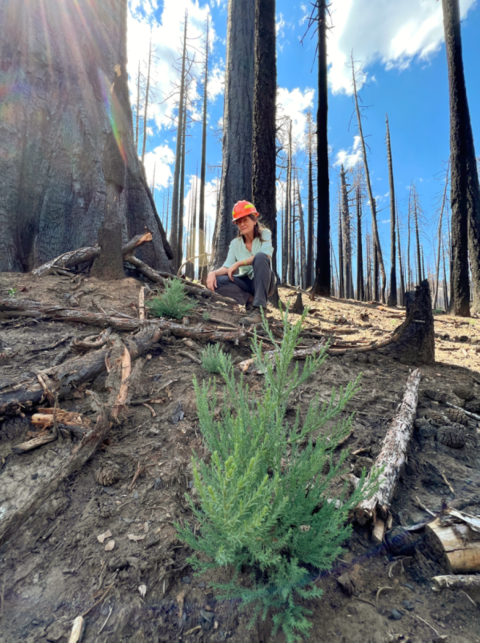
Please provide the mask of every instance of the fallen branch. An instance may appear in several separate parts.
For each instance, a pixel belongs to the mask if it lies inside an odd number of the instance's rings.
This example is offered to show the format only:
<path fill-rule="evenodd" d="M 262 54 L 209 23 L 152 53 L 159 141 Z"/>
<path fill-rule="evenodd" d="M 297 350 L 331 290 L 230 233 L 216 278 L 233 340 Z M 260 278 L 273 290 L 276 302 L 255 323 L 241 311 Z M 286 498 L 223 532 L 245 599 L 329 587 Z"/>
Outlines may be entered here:
<path fill-rule="evenodd" d="M 61 398 L 74 387 L 78 387 L 81 383 L 91 380 L 106 370 L 106 361 L 110 356 L 113 346 L 119 338 L 111 338 L 112 345 L 69 360 L 60 365 L 44 370 L 41 375 L 43 386 L 37 376 L 28 378 L 20 377 L 10 383 L 0 391 L 0 415 L 14 415 L 40 404 L 48 393 L 57 392 Z M 131 356 L 135 358 L 148 351 L 161 338 L 161 329 L 153 325 L 148 325 L 143 331 L 127 342 Z"/>
<path fill-rule="evenodd" d="M 383 469 L 380 479 L 380 487 L 370 499 L 362 501 L 355 509 L 353 517 L 360 524 L 372 523 L 374 537 L 377 541 L 382 542 L 386 526 L 391 520 L 389 507 L 401 469 L 405 463 L 408 445 L 413 432 L 413 423 L 416 412 L 418 397 L 418 390 L 421 377 L 421 372 L 417 368 L 410 375 L 407 381 L 403 400 L 400 408 L 393 420 L 384 440 L 383 446 L 366 481 L 367 485 L 371 478 L 379 469 Z"/>
<path fill-rule="evenodd" d="M 451 589 L 480 589 L 480 574 L 475 574 L 473 575 L 445 575 L 433 577 L 433 581 L 436 589 L 439 590 L 448 588 Z"/>
<path fill-rule="evenodd" d="M 100 246 L 95 246 L 91 247 L 86 247 L 71 251 L 63 254 L 33 270 L 31 274 L 36 277 L 41 277 L 49 274 L 59 268 L 63 268 L 72 267 L 84 263 L 89 263 L 100 256 Z M 133 237 L 122 249 L 123 256 L 131 255 L 134 250 L 140 246 L 152 240 L 152 234 L 149 232 Z"/>
<path fill-rule="evenodd" d="M 118 392 L 113 390 L 106 405 L 98 415 L 95 427 L 85 435 L 81 441 L 73 450 L 71 454 L 58 469 L 54 471 L 50 477 L 42 483 L 38 485 L 33 493 L 25 503 L 16 509 L 10 517 L 3 521 L 0 527 L 0 547 L 16 534 L 23 523 L 38 510 L 45 501 L 56 491 L 66 478 L 77 472 L 91 457 L 106 437 L 112 425 L 112 414 L 116 407 L 124 380 L 123 379 Z M 111 370 L 123 370 L 123 364 L 115 363 Z"/>
<path fill-rule="evenodd" d="M 131 373 L 131 358 L 127 347 L 125 345 L 121 359 L 120 357 L 121 371 L 121 382 L 119 392 L 112 410 L 111 416 L 114 421 L 118 421 L 118 417 L 120 412 L 125 405 L 128 395 L 128 383 Z"/>
<path fill-rule="evenodd" d="M 46 433 L 22 443 L 12 447 L 12 452 L 16 454 L 22 454 L 28 452 L 46 444 L 54 441 L 57 439 L 57 435 L 53 433 Z"/>

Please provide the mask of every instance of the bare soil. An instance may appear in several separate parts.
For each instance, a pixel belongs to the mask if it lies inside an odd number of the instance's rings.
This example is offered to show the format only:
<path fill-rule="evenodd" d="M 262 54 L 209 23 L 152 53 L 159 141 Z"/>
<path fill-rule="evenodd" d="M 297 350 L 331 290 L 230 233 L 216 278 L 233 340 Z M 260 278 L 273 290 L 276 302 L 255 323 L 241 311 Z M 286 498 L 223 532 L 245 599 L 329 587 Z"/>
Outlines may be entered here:
<path fill-rule="evenodd" d="M 202 452 L 192 380 L 209 377 L 200 366 L 178 352 L 196 354 L 196 344 L 165 336 L 137 367 L 128 405 L 105 442 L 83 469 L 69 480 L 21 527 L 15 537 L 0 549 L 0 643 L 67 642 L 74 617 L 87 613 L 84 643 L 189 641 L 282 642 L 283 635 L 272 636 L 270 620 L 247 629 L 249 615 L 237 603 L 218 600 L 210 585 L 222 575 L 194 576 L 186 560 L 190 553 L 177 539 L 174 522 L 190 519 L 185 496 L 193 487 L 190 460 L 192 451 Z M 420 537 L 413 555 L 394 559 L 385 547 L 372 544 L 367 533 L 355 529 L 334 569 L 316 580 L 324 592 L 322 599 L 308 605 L 313 612 L 311 642 L 383 643 L 391 641 L 471 643 L 480 641 L 480 593 L 457 591 L 433 592 L 431 577 L 443 571 L 440 563 Z M 349 451 L 346 473 L 371 467 L 401 398 L 410 368 L 376 352 L 350 353 L 330 358 L 291 401 L 291 409 L 304 408 L 315 394 L 327 400 L 333 387 L 344 385 L 362 373 L 362 387 L 344 413 L 355 411 L 353 432 L 345 446 Z M 392 507 L 395 525 L 411 525 L 429 518 L 421 503 L 435 513 L 444 501 L 480 516 L 480 430 L 472 424 L 464 448 L 451 448 L 415 430 L 406 467 L 397 489 Z M 11 449 L 33 430 L 27 415 L 0 418 L 0 525 L 70 453 L 77 440 L 61 438 L 27 454 L 15 455 Z M 88 277 L 76 291 L 69 276 L 50 276 L 35 280 L 28 275 L 0 273 L 0 297 L 11 296 L 71 307 L 72 295 L 81 309 L 136 316 L 140 281 L 130 278 L 106 284 Z M 32 319 L 28 317 L 8 318 L 0 316 L 0 388 L 14 377 L 35 373 L 49 366 L 71 337 L 82 338 L 98 331 L 83 324 Z M 463 403 L 452 391 L 459 384 L 473 384 L 475 399 L 480 402 L 480 321 L 435 315 L 436 364 L 422 367 L 421 391 L 432 388 L 445 393 L 452 402 Z M 322 298 L 312 303 L 306 326 L 315 334 L 330 336 L 337 345 L 359 346 L 388 336 L 403 319 L 404 310 Z M 93 420 L 108 396 L 105 374 L 75 390 L 59 403 L 62 409 L 81 413 Z M 240 313 L 222 305 L 201 305 L 196 320 L 208 326 L 203 314 L 233 323 Z M 250 346 L 225 343 L 224 348 L 238 361 L 250 357 Z M 114 471 L 120 480 L 106 487 L 97 482 L 99 469 Z M 354 596 L 344 595 L 336 579 L 347 572 L 354 584 Z M 418 415 L 440 406 L 420 393 Z M 247 372 L 245 377 L 254 391 L 261 387 L 261 377 Z M 297 295 L 291 290 L 281 289 L 283 302 Z M 147 406 L 133 402 L 147 398 L 157 400 Z M 318 340 L 313 335 L 305 338 L 305 345 Z M 98 537 L 108 531 L 112 534 L 100 542 Z M 399 620 L 392 619 L 392 610 L 398 610 Z M 271 319 L 279 319 L 279 313 L 271 310 Z"/>

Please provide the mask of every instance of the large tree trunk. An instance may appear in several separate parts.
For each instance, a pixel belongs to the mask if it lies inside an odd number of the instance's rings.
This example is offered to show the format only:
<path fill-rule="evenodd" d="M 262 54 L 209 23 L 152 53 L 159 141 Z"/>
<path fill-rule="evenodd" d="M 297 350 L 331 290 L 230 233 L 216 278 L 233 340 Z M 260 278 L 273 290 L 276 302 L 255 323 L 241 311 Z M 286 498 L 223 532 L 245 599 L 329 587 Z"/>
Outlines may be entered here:
<path fill-rule="evenodd" d="M 315 282 L 312 293 L 323 296 L 330 296 L 331 280 L 330 249 L 330 214 L 328 136 L 328 93 L 327 70 L 327 28 L 326 23 L 328 12 L 327 0 L 318 0 L 318 100 L 317 123 L 317 153 L 318 175 L 317 188 L 318 196 L 317 219 L 317 249 Z"/>
<path fill-rule="evenodd" d="M 207 267 L 208 263 L 206 255 L 205 232 L 205 193 L 206 171 L 207 128 L 208 85 L 209 45 L 209 22 L 207 18 L 206 32 L 205 55 L 204 81 L 202 139 L 201 163 L 200 178 L 200 193 L 199 216 L 199 278 L 202 284 L 206 285 L 207 271 Z"/>
<path fill-rule="evenodd" d="M 227 255 L 230 242 L 235 237 L 235 230 L 232 224 L 232 210 L 235 203 L 240 200 L 251 200 L 252 188 L 252 140 L 253 118 L 254 68 L 255 0 L 229 0 L 228 9 L 227 40 L 227 54 L 225 80 L 225 92 L 223 126 L 222 170 L 219 213 L 215 226 L 211 265 L 214 270 L 223 265 Z"/>
<path fill-rule="evenodd" d="M 252 194 L 253 202 L 265 225 L 271 230 L 274 253 L 272 260 L 273 268 L 276 272 L 277 238 L 276 195 L 276 42 L 275 19 L 275 0 L 256 0 L 255 11 L 255 60 L 253 114 L 252 186 Z"/>
<path fill-rule="evenodd" d="M 306 280 L 305 288 L 309 289 L 312 285 L 314 269 L 314 205 L 313 182 L 312 154 L 313 136 L 313 124 L 311 118 L 311 112 L 308 115 L 308 138 L 309 154 L 308 177 L 308 224 L 307 247 L 307 257 Z"/>
<path fill-rule="evenodd" d="M 480 191 L 478 173 L 465 83 L 462 52 L 459 0 L 442 0 L 449 83 L 450 107 L 451 190 L 453 270 L 453 286 L 451 294 L 453 313 L 462 316 L 469 316 L 470 295 L 469 272 L 467 249 L 467 236 L 470 262 L 472 272 L 473 304 L 475 311 L 480 312 Z"/>
<path fill-rule="evenodd" d="M 126 30 L 127 0 L 79 0 L 73 5 L 52 0 L 32 0 L 28 3 L 0 0 L 0 24 L 4 25 L 0 54 L 1 86 L 18 89 L 4 94 L 0 124 L 0 271 L 27 271 L 62 253 L 79 247 L 95 245 L 103 222 L 108 192 L 105 163 L 110 166 L 115 159 L 115 183 L 118 194 L 118 213 L 124 241 L 147 228 L 153 232 L 153 243 L 141 250 L 142 258 L 156 268 L 169 271 L 171 267 L 162 240 L 163 229 L 157 215 L 133 143 L 133 128 L 126 67 Z M 113 140 L 117 150 L 112 159 Z"/>
<path fill-rule="evenodd" d="M 393 163 L 391 149 L 391 145 L 389 125 L 387 115 L 386 120 L 386 133 L 387 157 L 389 172 L 390 209 L 391 253 L 390 286 L 388 301 L 388 306 L 397 306 L 397 289 L 396 266 L 396 227 L 395 194 L 393 172 Z"/>

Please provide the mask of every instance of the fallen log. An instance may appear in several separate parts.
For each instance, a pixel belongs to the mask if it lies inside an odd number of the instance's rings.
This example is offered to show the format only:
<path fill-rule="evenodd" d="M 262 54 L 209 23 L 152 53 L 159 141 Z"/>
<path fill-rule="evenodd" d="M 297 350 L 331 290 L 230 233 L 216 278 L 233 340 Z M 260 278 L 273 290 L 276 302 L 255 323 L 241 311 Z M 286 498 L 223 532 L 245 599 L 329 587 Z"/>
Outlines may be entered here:
<path fill-rule="evenodd" d="M 431 539 L 435 539 L 437 547 L 443 551 L 448 561 L 449 571 L 454 574 L 480 573 L 480 519 L 454 509 L 446 508 L 434 521 L 427 524 L 425 528 Z"/>
<path fill-rule="evenodd" d="M 119 338 L 112 336 L 111 341 L 111 346 L 106 347 L 82 356 L 71 359 L 58 366 L 52 367 L 43 371 L 41 376 L 49 392 L 58 392 L 59 399 L 63 397 L 74 387 L 78 387 L 82 383 L 93 379 L 106 370 L 106 362 Z M 38 377 L 27 377 L 22 376 L 3 388 L 0 394 L 0 416 L 7 415 L 15 415 L 42 403 L 46 395 L 45 388 L 38 379 Z M 132 358 L 136 358 L 149 350 L 160 339 L 161 329 L 156 326 L 149 325 L 143 331 L 127 342 Z"/>
<path fill-rule="evenodd" d="M 46 263 L 33 270 L 31 274 L 36 277 L 44 276 L 49 274 L 57 268 L 63 268 L 72 267 L 84 263 L 88 263 L 100 256 L 100 246 L 95 246 L 91 247 L 85 247 L 65 253 Z M 152 240 L 152 234 L 149 232 L 133 237 L 122 249 L 123 256 L 131 255 L 134 250 L 140 246 Z"/>
<path fill-rule="evenodd" d="M 33 493 L 25 503 L 16 509 L 14 513 L 0 524 L 0 547 L 16 534 L 21 525 L 40 508 L 45 501 L 57 490 L 64 481 L 79 470 L 89 460 L 106 437 L 112 426 L 112 413 L 116 406 L 123 380 L 116 390 L 112 390 L 107 404 L 97 416 L 95 427 L 84 436 L 81 441 L 58 469 L 54 471 L 48 479 L 38 485 Z M 122 362 L 115 361 L 110 376 L 121 378 Z M 121 341 L 117 339 L 117 349 L 126 348 Z"/>
<path fill-rule="evenodd" d="M 473 574 L 471 575 L 445 575 L 433 577 L 433 581 L 436 589 L 440 590 L 448 588 L 453 589 L 480 589 L 480 574 Z"/>
<path fill-rule="evenodd" d="M 407 448 L 413 432 L 413 423 L 416 413 L 418 397 L 418 390 L 421 377 L 420 371 L 416 368 L 407 379 L 404 396 L 399 411 L 393 419 L 384 440 L 382 448 L 366 480 L 367 485 L 376 471 L 382 469 L 379 487 L 372 497 L 361 502 L 355 509 L 353 513 L 353 519 L 361 525 L 370 524 L 373 530 L 373 536 L 378 542 L 382 541 L 386 527 L 391 525 L 390 504 L 400 472 L 406 461 Z"/>
<path fill-rule="evenodd" d="M 59 321 L 77 322 L 105 328 L 111 327 L 116 330 L 126 332 L 148 327 L 155 326 L 163 331 L 169 331 L 177 337 L 188 337 L 205 341 L 238 341 L 245 338 L 246 334 L 241 327 L 226 333 L 213 329 L 207 329 L 204 325 L 188 326 L 160 318 L 142 321 L 137 318 L 96 313 L 79 309 L 70 309 L 59 306 L 48 306 L 32 300 L 14 300 L 8 299 L 0 299 L 0 311 L 35 310 L 39 317 Z"/>

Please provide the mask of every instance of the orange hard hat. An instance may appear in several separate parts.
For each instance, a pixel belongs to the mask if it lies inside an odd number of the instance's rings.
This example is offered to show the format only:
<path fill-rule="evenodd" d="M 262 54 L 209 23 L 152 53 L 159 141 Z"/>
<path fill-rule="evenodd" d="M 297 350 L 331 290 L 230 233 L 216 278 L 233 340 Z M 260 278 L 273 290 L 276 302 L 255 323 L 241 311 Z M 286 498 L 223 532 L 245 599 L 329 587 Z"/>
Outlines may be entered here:
<path fill-rule="evenodd" d="M 254 205 L 246 200 L 243 200 L 236 203 L 233 209 L 232 215 L 233 217 L 233 223 L 239 219 L 252 214 L 258 217 L 259 213 L 256 210 Z"/>

